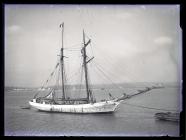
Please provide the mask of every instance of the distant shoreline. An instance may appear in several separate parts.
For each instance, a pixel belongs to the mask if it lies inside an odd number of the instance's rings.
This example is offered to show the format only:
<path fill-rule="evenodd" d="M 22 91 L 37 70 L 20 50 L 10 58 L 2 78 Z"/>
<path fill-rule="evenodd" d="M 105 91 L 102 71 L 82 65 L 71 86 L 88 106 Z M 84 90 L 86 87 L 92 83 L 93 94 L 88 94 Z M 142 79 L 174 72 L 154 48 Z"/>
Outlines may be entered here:
<path fill-rule="evenodd" d="M 171 82 L 162 83 L 148 82 L 140 82 L 136 83 L 121 83 L 113 85 L 114 84 L 95 84 L 90 86 L 94 89 L 95 88 L 102 88 L 100 87 L 109 88 L 117 88 L 116 85 L 121 88 L 138 88 L 147 86 L 151 86 L 159 84 L 163 85 L 165 87 L 181 87 L 181 83 Z M 5 91 L 8 90 L 20 90 L 18 91 L 23 90 L 39 90 L 42 88 L 40 87 L 31 87 L 15 86 L 6 86 L 4 87 Z M 66 85 L 66 87 L 71 88 L 79 89 L 80 85 L 76 85 L 78 84 L 74 85 Z M 49 89 L 54 88 L 54 86 L 47 86 L 49 87 L 43 89 L 46 89 L 51 90 Z M 85 88 L 85 85 L 81 85 L 81 88 Z"/>

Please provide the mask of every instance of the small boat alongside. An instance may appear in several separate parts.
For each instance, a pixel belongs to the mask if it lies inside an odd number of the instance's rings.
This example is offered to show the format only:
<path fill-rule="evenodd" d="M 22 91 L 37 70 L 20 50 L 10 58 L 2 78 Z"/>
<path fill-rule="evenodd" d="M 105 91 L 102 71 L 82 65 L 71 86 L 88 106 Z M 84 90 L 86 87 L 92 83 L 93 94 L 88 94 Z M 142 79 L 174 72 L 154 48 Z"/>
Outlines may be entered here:
<path fill-rule="evenodd" d="M 180 119 L 179 113 L 167 112 L 160 112 L 158 113 L 157 113 L 153 116 L 158 120 L 171 121 L 178 122 Z"/>
<path fill-rule="evenodd" d="M 30 109 L 30 108 L 29 104 L 28 106 L 20 106 L 21 109 Z"/>

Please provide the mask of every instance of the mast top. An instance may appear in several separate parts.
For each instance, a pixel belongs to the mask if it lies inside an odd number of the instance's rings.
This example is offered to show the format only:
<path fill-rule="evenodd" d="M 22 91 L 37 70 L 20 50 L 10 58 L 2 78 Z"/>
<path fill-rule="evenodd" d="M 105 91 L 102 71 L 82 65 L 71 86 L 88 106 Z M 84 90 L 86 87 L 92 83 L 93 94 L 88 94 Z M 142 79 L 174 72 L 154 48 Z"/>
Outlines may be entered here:
<path fill-rule="evenodd" d="M 64 26 L 64 22 L 60 24 L 60 28 L 63 28 Z"/>
<path fill-rule="evenodd" d="M 60 24 L 60 28 L 62 28 L 62 46 L 61 51 L 63 48 L 63 38 L 64 26 L 64 22 Z"/>

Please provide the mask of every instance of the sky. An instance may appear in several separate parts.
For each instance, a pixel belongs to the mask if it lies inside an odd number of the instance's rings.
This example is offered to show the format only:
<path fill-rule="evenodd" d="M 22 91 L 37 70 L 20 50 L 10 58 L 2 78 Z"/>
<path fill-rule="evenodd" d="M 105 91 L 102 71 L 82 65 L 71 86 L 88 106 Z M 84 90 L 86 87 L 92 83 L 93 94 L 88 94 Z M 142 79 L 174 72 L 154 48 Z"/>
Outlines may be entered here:
<path fill-rule="evenodd" d="M 95 69 L 94 64 L 101 67 L 105 73 L 112 81 L 117 83 L 122 82 L 176 82 L 181 81 L 181 54 L 182 40 L 180 24 L 180 9 L 179 5 L 17 5 L 5 4 L 5 62 L 5 86 L 24 86 L 29 87 L 40 86 L 48 77 L 53 70 L 58 60 L 58 55 L 60 54 L 61 42 L 61 28 L 58 26 L 64 21 L 64 48 L 70 48 L 74 47 L 81 48 L 83 28 L 87 37 L 91 39 L 91 47 L 87 48 L 91 57 L 95 57 L 89 65 L 89 70 Z M 70 54 L 70 51 L 65 51 L 65 55 L 69 57 L 64 62 L 71 61 L 66 64 L 67 71 L 71 74 L 78 68 L 80 52 L 77 56 Z M 95 83 L 104 82 L 104 79 L 90 71 L 90 77 Z"/>

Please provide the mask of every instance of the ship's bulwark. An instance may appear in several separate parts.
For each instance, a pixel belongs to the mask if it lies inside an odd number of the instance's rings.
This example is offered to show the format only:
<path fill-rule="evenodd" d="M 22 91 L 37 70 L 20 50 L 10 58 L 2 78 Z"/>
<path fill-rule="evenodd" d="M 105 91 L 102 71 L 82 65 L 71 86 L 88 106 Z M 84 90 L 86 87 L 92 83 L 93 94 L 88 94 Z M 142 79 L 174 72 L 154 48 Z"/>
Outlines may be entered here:
<path fill-rule="evenodd" d="M 119 102 L 109 101 L 99 102 L 91 104 L 92 103 L 88 104 L 84 104 L 72 105 L 57 105 L 41 103 L 38 103 L 31 101 L 29 102 L 30 106 L 34 108 L 42 111 L 55 112 L 59 112 L 76 113 L 101 113 L 114 112 L 117 108 L 119 104 Z"/>

